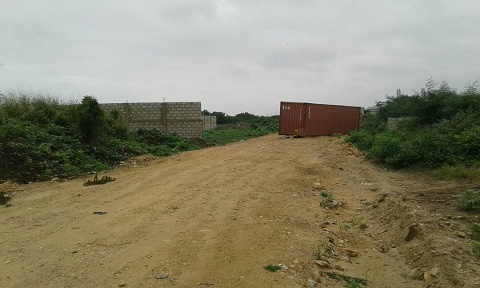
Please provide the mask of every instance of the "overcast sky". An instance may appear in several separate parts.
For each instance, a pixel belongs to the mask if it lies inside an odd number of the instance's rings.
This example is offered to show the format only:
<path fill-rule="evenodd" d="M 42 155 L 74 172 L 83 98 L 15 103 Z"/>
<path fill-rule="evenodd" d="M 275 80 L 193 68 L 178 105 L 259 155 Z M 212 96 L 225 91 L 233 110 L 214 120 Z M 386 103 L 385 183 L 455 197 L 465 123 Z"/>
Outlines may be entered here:
<path fill-rule="evenodd" d="M 92 95 L 102 102 L 130 102 L 193 101 L 202 102 L 202 109 L 225 112 L 232 115 L 246 111 L 262 115 L 278 113 L 280 101 L 291 101 L 363 106 L 370 106 L 387 95 L 395 95 L 397 87 L 407 94 L 419 91 L 430 77 L 439 82 L 446 80 L 452 87 L 462 91 L 466 85 L 480 79 L 480 1 L 404 0 L 323 1 L 297 0 L 173 0 L 169 1 L 83 0 L 74 1 L 54 0 L 0 0 L 0 93 L 19 90 L 48 93 L 64 100 L 78 100 L 84 95 Z"/>

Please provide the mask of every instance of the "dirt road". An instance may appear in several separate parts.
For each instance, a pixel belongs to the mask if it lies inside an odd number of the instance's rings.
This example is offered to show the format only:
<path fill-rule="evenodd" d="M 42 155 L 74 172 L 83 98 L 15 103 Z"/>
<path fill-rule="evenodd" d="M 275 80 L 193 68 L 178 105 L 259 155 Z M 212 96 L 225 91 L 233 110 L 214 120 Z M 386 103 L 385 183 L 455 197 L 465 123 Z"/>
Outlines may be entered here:
<path fill-rule="evenodd" d="M 337 137 L 292 139 L 271 135 L 225 146 L 189 152 L 166 158 L 139 157 L 116 170 L 105 174 L 117 180 L 103 185 L 83 186 L 83 179 L 60 182 L 35 183 L 20 186 L 9 183 L 2 184 L 3 190 L 14 194 L 10 207 L 0 208 L 0 287 L 316 287 L 356 287 L 360 283 L 368 283 L 368 287 L 480 287 L 479 260 L 469 253 L 473 244 L 465 225 L 479 219 L 456 211 L 457 195 L 476 183 L 446 183 L 408 172 L 388 171 L 365 161 L 360 153 Z M 269 272 L 263 268 L 270 264 L 282 267 L 278 272 Z M 330 203 L 321 195 L 332 195 Z"/>

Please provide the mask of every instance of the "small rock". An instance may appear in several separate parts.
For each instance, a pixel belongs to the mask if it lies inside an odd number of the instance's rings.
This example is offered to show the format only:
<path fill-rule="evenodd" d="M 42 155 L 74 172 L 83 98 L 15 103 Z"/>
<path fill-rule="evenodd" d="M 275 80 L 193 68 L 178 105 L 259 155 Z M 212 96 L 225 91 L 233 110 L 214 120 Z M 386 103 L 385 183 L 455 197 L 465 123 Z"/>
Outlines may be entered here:
<path fill-rule="evenodd" d="M 127 284 L 125 282 L 121 282 L 123 283 L 118 284 L 118 287 L 126 287 Z"/>
<path fill-rule="evenodd" d="M 327 269 L 331 268 L 331 266 L 328 262 L 320 260 L 316 260 L 315 263 L 318 267 Z"/>
<path fill-rule="evenodd" d="M 417 231 L 417 226 L 415 225 L 411 225 L 409 228 L 409 230 L 407 236 L 405 237 L 405 241 L 408 242 L 412 240 L 416 237 L 418 232 Z"/>
<path fill-rule="evenodd" d="M 51 180 L 53 182 L 58 181 L 61 179 L 58 177 L 53 177 Z"/>
<path fill-rule="evenodd" d="M 340 265 L 338 264 L 337 263 L 334 267 L 335 269 L 341 271 L 345 271 L 346 269 Z"/>
<path fill-rule="evenodd" d="M 307 287 L 312 288 L 316 287 L 318 283 L 319 282 L 314 281 L 314 280 L 309 278 L 307 281 Z"/>
<path fill-rule="evenodd" d="M 369 226 L 367 224 L 363 223 L 361 223 L 359 227 L 360 229 L 364 230 L 368 228 Z"/>
<path fill-rule="evenodd" d="M 365 182 L 361 182 L 361 185 L 368 186 L 372 186 L 375 184 L 373 183 Z"/>
<path fill-rule="evenodd" d="M 430 273 L 429 272 L 425 272 L 424 271 L 423 276 L 425 282 L 430 282 L 432 279 L 432 277 Z"/>
<path fill-rule="evenodd" d="M 466 239 L 466 234 L 464 232 L 460 232 L 456 235 L 459 237 L 464 239 L 465 237 Z"/>
<path fill-rule="evenodd" d="M 160 280 L 169 278 L 168 277 L 168 275 L 164 274 L 158 274 L 160 275 L 156 275 L 155 278 L 155 279 Z"/>
<path fill-rule="evenodd" d="M 359 253 L 357 253 L 359 252 L 353 249 L 345 249 L 345 251 L 349 257 L 357 257 Z"/>
<path fill-rule="evenodd" d="M 436 267 L 432 268 L 429 272 L 431 276 L 432 274 L 432 276 L 436 277 L 438 273 L 438 269 L 439 268 Z"/>

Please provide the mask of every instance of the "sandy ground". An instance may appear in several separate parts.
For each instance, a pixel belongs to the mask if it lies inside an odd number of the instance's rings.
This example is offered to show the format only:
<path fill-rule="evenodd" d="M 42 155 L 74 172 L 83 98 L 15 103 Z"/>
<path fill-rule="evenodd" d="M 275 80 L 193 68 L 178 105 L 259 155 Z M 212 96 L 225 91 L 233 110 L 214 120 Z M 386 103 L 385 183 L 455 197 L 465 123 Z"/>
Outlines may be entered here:
<path fill-rule="evenodd" d="M 480 287 L 480 261 L 471 255 L 472 240 L 466 225 L 479 220 L 473 215 L 463 214 L 457 210 L 458 194 L 479 183 L 461 183 L 441 182 L 418 173 L 391 171 L 367 162 L 359 152 L 337 137 L 294 139 L 272 135 L 224 146 L 189 152 L 166 158 L 139 157 L 116 170 L 101 174 L 117 179 L 104 185 L 83 186 L 84 179 L 18 185 L 7 182 L 1 185 L 3 191 L 14 195 L 8 207 L 0 207 L 0 287 L 357 287 L 344 275 L 368 281 L 368 287 Z M 320 205 L 325 193 L 331 194 L 337 209 L 328 209 Z M 282 267 L 278 272 L 269 272 L 263 268 L 270 264 Z M 108 212 L 99 216 L 93 212 Z"/>

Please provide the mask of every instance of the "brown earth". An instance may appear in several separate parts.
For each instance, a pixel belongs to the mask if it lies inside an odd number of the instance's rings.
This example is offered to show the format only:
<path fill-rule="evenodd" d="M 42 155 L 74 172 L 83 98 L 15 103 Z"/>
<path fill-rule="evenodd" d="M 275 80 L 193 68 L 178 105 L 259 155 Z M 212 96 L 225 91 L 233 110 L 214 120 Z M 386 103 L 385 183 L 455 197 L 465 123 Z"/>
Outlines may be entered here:
<path fill-rule="evenodd" d="M 368 287 L 480 287 L 480 261 L 472 255 L 473 239 L 466 225 L 480 219 L 458 211 L 459 194 L 480 183 L 441 182 L 419 172 L 391 171 L 365 161 L 361 153 L 337 137 L 294 139 L 271 135 L 230 145 L 189 152 L 166 158 L 139 157 L 106 174 L 117 179 L 104 185 L 83 186 L 85 179 L 19 185 L 4 183 L 0 188 L 13 196 L 8 205 L 0 209 L 0 287 L 315 287 L 361 287 L 354 283 L 368 281 Z M 270 264 L 282 267 L 278 272 L 269 272 L 263 268 Z M 333 196 L 332 202 L 322 201 L 327 193 Z M 335 210 L 324 206 L 339 206 Z M 108 212 L 99 215 L 92 212 Z"/>

